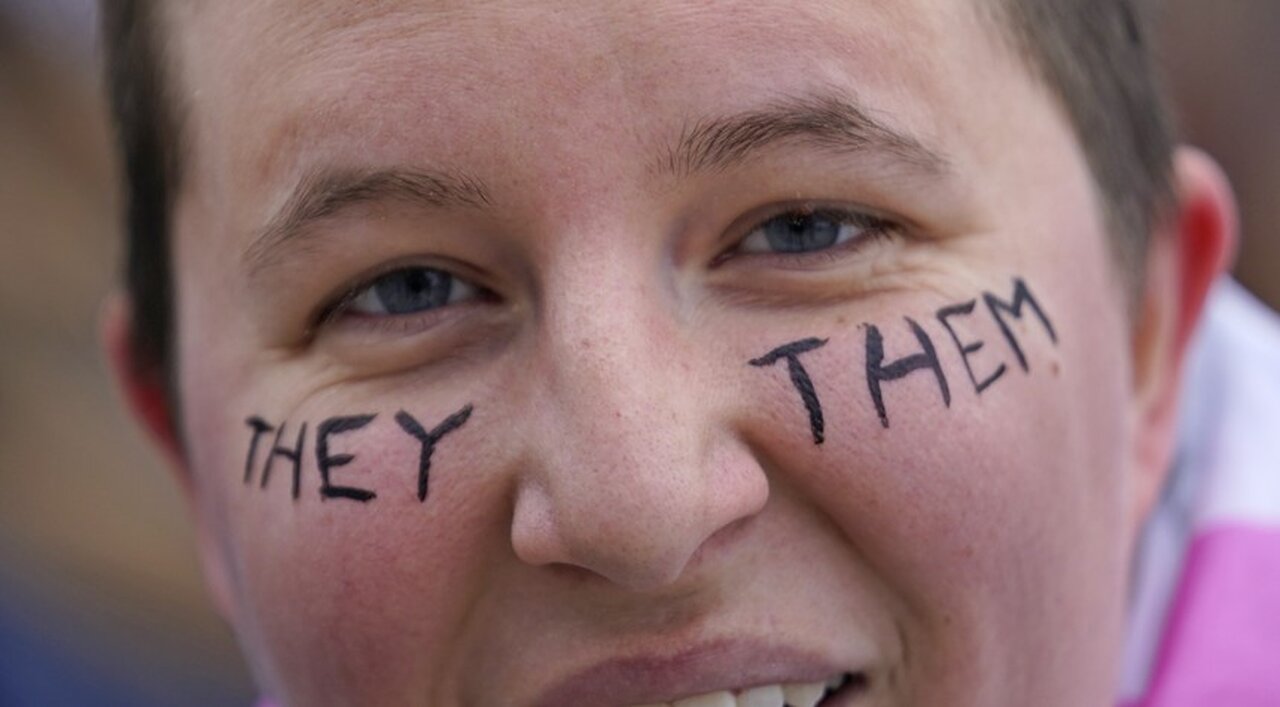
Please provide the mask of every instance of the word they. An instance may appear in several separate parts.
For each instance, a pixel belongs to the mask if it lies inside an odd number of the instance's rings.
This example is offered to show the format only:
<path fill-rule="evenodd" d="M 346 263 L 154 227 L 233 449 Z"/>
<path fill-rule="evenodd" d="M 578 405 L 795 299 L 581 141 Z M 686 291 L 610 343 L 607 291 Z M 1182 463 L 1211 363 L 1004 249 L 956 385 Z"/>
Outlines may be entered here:
<path fill-rule="evenodd" d="M 370 489 L 334 484 L 332 477 L 336 470 L 352 462 L 355 455 L 330 451 L 335 437 L 360 430 L 375 420 L 376 414 L 328 417 L 314 428 L 314 454 L 321 481 L 319 491 L 321 499 L 347 499 L 363 503 L 375 499 L 377 494 Z M 288 422 L 273 425 L 255 414 L 244 421 L 251 431 L 244 469 L 244 484 L 252 484 L 255 469 L 260 468 L 257 459 L 261 439 L 274 432 L 274 440 L 260 469 L 258 487 L 266 489 L 277 460 L 286 460 L 291 468 L 292 479 L 291 494 L 295 501 L 299 498 L 302 464 L 308 433 L 308 423 L 304 421 L 298 427 L 292 445 L 282 445 Z M 431 460 L 436 446 L 444 436 L 461 427 L 470 417 L 474 406 L 468 405 L 445 419 L 430 430 L 426 430 L 413 416 L 401 409 L 394 417 L 398 426 L 421 444 L 417 473 L 417 495 L 420 502 L 425 502 L 428 495 Z"/>

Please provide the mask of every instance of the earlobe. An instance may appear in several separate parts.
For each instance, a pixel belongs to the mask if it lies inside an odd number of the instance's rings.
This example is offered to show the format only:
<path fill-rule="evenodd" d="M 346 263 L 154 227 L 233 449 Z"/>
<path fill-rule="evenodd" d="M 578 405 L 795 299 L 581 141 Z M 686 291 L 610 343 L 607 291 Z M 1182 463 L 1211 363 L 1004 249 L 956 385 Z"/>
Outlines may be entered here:
<path fill-rule="evenodd" d="M 1227 179 L 1215 162 L 1201 151 L 1183 146 L 1175 153 L 1174 176 L 1177 201 L 1158 233 L 1153 233 L 1147 257 L 1142 293 L 1136 309 L 1133 332 L 1136 453 L 1137 479 L 1135 519 L 1143 519 L 1155 499 L 1171 460 L 1174 447 L 1181 375 L 1191 343 L 1213 283 L 1230 267 L 1236 249 L 1236 205 Z"/>

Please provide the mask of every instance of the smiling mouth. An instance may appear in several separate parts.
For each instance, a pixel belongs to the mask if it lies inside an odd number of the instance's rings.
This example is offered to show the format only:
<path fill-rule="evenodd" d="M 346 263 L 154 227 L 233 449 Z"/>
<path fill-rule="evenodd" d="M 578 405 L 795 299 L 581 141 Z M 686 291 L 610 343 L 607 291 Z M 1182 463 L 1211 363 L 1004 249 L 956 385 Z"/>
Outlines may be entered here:
<path fill-rule="evenodd" d="M 724 690 L 691 696 L 668 702 L 644 704 L 635 707 L 834 707 L 847 704 L 849 699 L 867 688 L 867 679 L 863 673 L 844 673 L 822 682 L 772 684 L 737 690 Z"/>

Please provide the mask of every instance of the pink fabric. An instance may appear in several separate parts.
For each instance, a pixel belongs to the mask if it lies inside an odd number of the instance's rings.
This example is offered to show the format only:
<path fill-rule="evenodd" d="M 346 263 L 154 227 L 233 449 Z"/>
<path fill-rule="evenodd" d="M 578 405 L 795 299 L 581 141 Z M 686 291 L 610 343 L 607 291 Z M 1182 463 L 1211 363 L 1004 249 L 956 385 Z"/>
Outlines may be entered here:
<path fill-rule="evenodd" d="M 1205 531 L 1192 542 L 1149 696 L 1125 707 L 1280 707 L 1280 529 L 1245 525 L 1225 525 Z"/>

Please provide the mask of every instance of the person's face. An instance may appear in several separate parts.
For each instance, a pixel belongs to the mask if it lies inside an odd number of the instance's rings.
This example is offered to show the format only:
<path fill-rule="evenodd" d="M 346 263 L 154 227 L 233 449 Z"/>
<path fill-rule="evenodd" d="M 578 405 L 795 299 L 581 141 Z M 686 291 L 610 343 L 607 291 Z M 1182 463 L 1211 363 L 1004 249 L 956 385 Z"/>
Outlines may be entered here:
<path fill-rule="evenodd" d="M 175 273 L 181 415 L 211 575 L 264 690 L 289 704 L 634 705 L 768 685 L 845 680 L 822 705 L 1101 705 L 1110 700 L 1134 518 L 1135 449 L 1129 332 L 1089 172 L 1064 116 L 968 1 L 870 2 L 355 3 L 246 1 L 190 4 L 170 18 L 189 148 L 176 219 Z"/>

